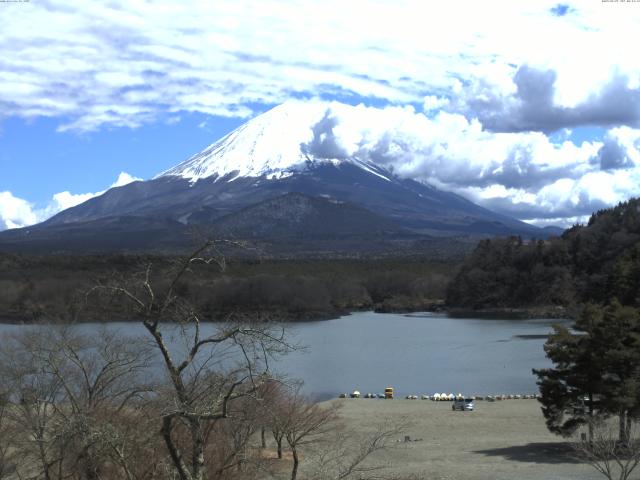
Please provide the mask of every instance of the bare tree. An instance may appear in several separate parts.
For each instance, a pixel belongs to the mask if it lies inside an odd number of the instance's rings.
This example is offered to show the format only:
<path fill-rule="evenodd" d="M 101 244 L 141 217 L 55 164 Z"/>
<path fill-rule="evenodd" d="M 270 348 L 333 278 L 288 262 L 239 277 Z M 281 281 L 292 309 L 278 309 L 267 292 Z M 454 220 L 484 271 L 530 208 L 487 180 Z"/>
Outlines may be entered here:
<path fill-rule="evenodd" d="M 53 342 L 40 346 L 39 352 L 42 356 L 40 360 L 45 372 L 58 382 L 63 392 L 63 402 L 56 403 L 57 413 L 65 427 L 60 433 L 68 448 L 72 446 L 74 454 L 74 464 L 72 468 L 82 471 L 87 480 L 98 479 L 105 459 L 110 457 L 113 452 L 107 440 L 116 436 L 120 426 L 112 421 L 141 396 L 150 391 L 152 386 L 145 382 L 151 357 L 149 349 L 137 339 L 133 341 L 103 328 L 90 335 L 77 334 L 73 329 L 61 329 Z"/>
<path fill-rule="evenodd" d="M 269 380 L 263 384 L 262 388 L 264 401 L 261 406 L 261 411 L 263 422 L 261 433 L 261 447 L 266 448 L 266 440 L 263 435 L 264 430 L 269 429 L 276 444 L 277 459 L 283 459 L 283 444 L 285 440 L 285 435 L 288 422 L 287 413 L 287 397 L 289 393 L 285 384 L 275 380 Z"/>
<path fill-rule="evenodd" d="M 33 345 L 39 339 L 30 332 L 26 332 L 22 335 L 4 336 L 0 344 L 0 378 L 7 391 L 5 399 L 7 403 L 5 413 L 15 432 L 21 432 L 12 438 L 12 446 L 22 458 L 30 460 L 22 463 L 18 476 L 42 478 L 46 480 L 61 478 L 64 453 L 56 433 L 59 425 L 54 406 L 60 399 L 61 389 L 59 383 L 49 375 L 43 372 L 42 366 L 38 364 Z"/>
<path fill-rule="evenodd" d="M 216 478 L 223 478 L 236 475 L 243 475 L 251 478 L 250 472 L 254 473 L 259 469 L 263 468 L 262 456 L 260 450 L 254 447 L 253 440 L 261 425 L 262 402 L 251 395 L 232 403 L 230 410 L 230 417 L 223 422 L 217 422 L 211 425 L 211 431 L 208 436 L 214 438 L 210 443 L 208 452 L 209 456 L 208 461 L 209 477 Z"/>
<path fill-rule="evenodd" d="M 325 435 L 335 427 L 339 405 L 334 403 L 324 408 L 316 403 L 311 402 L 300 393 L 300 387 L 298 386 L 285 396 L 282 401 L 282 406 L 279 410 L 281 428 L 288 445 L 291 449 L 293 460 L 291 475 L 291 480 L 296 480 L 300 461 L 300 447 L 318 442 Z"/>
<path fill-rule="evenodd" d="M 397 422 L 384 421 L 377 425 L 372 433 L 368 434 L 347 433 L 341 428 L 337 428 L 326 438 L 322 444 L 314 453 L 311 461 L 312 465 L 309 475 L 310 480 L 339 480 L 351 478 L 391 478 L 375 474 L 389 465 L 372 464 L 370 460 L 377 453 L 398 445 L 397 440 L 410 424 L 407 420 L 402 419 Z"/>
<path fill-rule="evenodd" d="M 23 432 L 16 441 L 15 447 L 23 457 L 35 460 L 40 472 L 34 472 L 32 466 L 24 475 L 48 479 L 62 479 L 72 472 L 77 472 L 82 479 L 96 479 L 101 477 L 101 472 L 110 461 L 111 453 L 103 440 L 122 429 L 123 424 L 114 422 L 122 412 L 133 404 L 141 394 L 150 389 L 142 380 L 142 373 L 146 368 L 150 357 L 147 350 L 137 342 L 104 329 L 89 335 L 81 334 L 76 327 L 39 326 L 3 339 L 0 354 L 0 379 L 10 385 L 9 408 L 11 420 L 17 430 Z M 29 468 L 30 462 L 23 462 Z"/>
<path fill-rule="evenodd" d="M 161 477 L 163 462 L 166 456 L 165 450 L 157 431 L 157 409 L 153 402 L 141 401 L 130 404 L 126 409 L 116 412 L 110 412 L 108 420 L 102 424 L 99 438 L 104 454 L 111 460 L 111 476 L 107 475 L 106 478 L 123 478 L 127 480 L 149 480 Z"/>
<path fill-rule="evenodd" d="M 577 458 L 593 467 L 605 477 L 610 480 L 628 480 L 640 462 L 640 437 L 637 423 L 633 422 L 628 426 L 626 441 L 621 441 L 618 435 L 618 429 L 614 426 L 607 419 L 595 417 L 589 429 L 593 436 L 589 439 L 582 434 L 580 440 L 573 444 L 574 451 Z"/>
<path fill-rule="evenodd" d="M 268 378 L 269 360 L 271 356 L 289 349 L 282 329 L 275 330 L 263 325 L 244 324 L 238 319 L 216 329 L 213 333 L 205 334 L 200 316 L 180 293 L 184 278 L 197 266 L 215 265 L 222 271 L 225 267 L 225 261 L 214 242 L 208 242 L 177 264 L 174 275 L 163 279 L 154 279 L 151 264 L 139 278 L 96 286 L 89 293 L 99 292 L 115 294 L 121 299 L 125 299 L 152 338 L 154 346 L 160 353 L 168 382 L 161 393 L 164 401 L 161 424 L 161 434 L 178 477 L 182 480 L 203 480 L 206 476 L 206 459 L 207 435 L 211 424 L 231 417 L 231 404 L 244 397 L 256 395 L 261 384 Z M 164 334 L 178 330 L 183 346 L 182 355 L 172 352 Z"/>
<path fill-rule="evenodd" d="M 17 461 L 15 453 L 15 448 L 12 441 L 16 433 L 11 424 L 9 417 L 9 410 L 10 404 L 8 400 L 8 393 L 0 391 L 0 480 L 6 478 L 15 471 L 17 465 Z"/>

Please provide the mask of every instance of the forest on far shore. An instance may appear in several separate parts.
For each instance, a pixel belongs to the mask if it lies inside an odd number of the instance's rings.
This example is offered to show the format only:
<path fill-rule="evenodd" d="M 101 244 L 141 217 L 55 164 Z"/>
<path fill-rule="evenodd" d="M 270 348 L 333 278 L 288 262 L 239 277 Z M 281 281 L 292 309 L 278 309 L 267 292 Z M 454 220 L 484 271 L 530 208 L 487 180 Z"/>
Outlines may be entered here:
<path fill-rule="evenodd" d="M 609 304 L 614 298 L 624 305 L 640 307 L 640 199 L 632 199 L 613 208 L 599 211 L 592 215 L 587 225 L 577 225 L 565 231 L 561 237 L 527 242 L 518 237 L 502 238 L 481 241 L 471 255 L 464 262 L 454 280 L 450 283 L 446 298 L 448 306 L 474 310 L 547 306 L 571 307 L 587 303 Z"/>
<path fill-rule="evenodd" d="M 375 259 L 353 259 L 271 260 L 227 258 L 224 272 L 215 265 L 194 265 L 192 274 L 177 289 L 206 320 L 225 320 L 232 314 L 254 315 L 257 320 L 307 320 L 329 318 L 354 310 L 405 311 L 439 308 L 456 264 L 449 260 L 440 261 L 423 257 L 404 257 Z M 159 284 L 171 277 L 181 257 L 130 255 L 91 255 L 81 256 L 51 255 L 45 256 L 0 254 L 0 321 L 10 322 L 53 321 L 114 321 L 133 320 L 118 300 L 86 295 L 93 285 L 123 283 L 144 275 L 149 265 L 152 279 Z"/>

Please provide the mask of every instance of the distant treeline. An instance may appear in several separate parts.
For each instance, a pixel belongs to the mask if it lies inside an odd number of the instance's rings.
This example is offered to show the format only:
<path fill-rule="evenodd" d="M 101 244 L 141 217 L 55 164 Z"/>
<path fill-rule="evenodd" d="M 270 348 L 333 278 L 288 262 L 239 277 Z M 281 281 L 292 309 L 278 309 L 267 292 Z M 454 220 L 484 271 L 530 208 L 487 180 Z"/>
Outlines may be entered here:
<path fill-rule="evenodd" d="M 466 260 L 447 290 L 447 305 L 468 309 L 491 309 L 545 306 L 558 306 L 569 307 L 588 302 L 606 304 L 615 297 L 624 305 L 640 306 L 640 199 L 634 199 L 611 208 L 594 213 L 586 226 L 575 226 L 568 230 L 559 238 L 526 242 L 519 238 L 483 240 Z"/>
<path fill-rule="evenodd" d="M 227 267 L 223 273 L 215 265 L 196 265 L 188 281 L 178 285 L 179 292 L 185 296 L 195 309 L 207 319 L 222 320 L 233 314 L 252 314 L 265 319 L 294 320 L 329 318 L 352 310 L 373 309 L 384 311 L 417 310 L 439 305 L 443 301 L 447 284 L 453 276 L 455 264 L 419 257 L 377 259 L 255 260 L 227 258 Z M 71 315 L 81 320 L 132 320 L 116 299 L 106 298 L 102 295 L 86 295 L 97 284 L 124 282 L 132 277 L 145 275 L 148 266 L 155 282 L 169 278 L 179 262 L 177 257 L 161 256 L 115 255 L 66 256 L 60 255 L 36 256 L 0 254 L 0 321 L 68 320 Z"/>

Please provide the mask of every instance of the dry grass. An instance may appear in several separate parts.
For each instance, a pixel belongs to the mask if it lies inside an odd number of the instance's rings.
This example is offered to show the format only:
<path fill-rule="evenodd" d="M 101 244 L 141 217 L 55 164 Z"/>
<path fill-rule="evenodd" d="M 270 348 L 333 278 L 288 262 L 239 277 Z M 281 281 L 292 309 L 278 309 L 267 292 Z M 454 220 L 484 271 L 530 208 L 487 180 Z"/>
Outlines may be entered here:
<path fill-rule="evenodd" d="M 583 480 L 600 478 L 592 468 L 575 460 L 563 439 L 548 432 L 545 426 L 539 403 L 535 400 L 508 400 L 497 402 L 478 401 L 474 412 L 451 411 L 451 403 L 413 400 L 342 399 L 337 401 L 343 404 L 340 415 L 347 431 L 356 431 L 365 434 L 373 430 L 381 421 L 388 420 L 399 422 L 408 418 L 411 424 L 405 433 L 413 440 L 406 444 L 401 437 L 392 449 L 377 453 L 375 461 L 389 466 L 383 472 L 406 477 L 418 474 L 418 478 L 447 480 L 488 479 L 506 479 Z M 304 461 L 300 473 L 304 474 Z"/>

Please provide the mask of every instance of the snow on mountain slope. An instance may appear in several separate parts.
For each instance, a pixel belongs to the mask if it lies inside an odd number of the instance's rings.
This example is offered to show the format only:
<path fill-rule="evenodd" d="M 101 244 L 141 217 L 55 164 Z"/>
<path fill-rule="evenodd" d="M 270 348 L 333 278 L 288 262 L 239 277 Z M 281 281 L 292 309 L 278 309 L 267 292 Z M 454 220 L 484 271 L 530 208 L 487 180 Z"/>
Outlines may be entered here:
<path fill-rule="evenodd" d="M 265 176 L 270 179 L 284 178 L 297 171 L 304 170 L 308 164 L 323 162 L 341 163 L 346 162 L 355 164 L 367 171 L 388 180 L 386 172 L 372 163 L 353 157 L 345 159 L 315 157 L 306 152 L 304 146 L 314 140 L 313 127 L 322 120 L 327 112 L 329 104 L 321 103 L 288 101 L 252 119 L 201 152 L 155 177 L 180 177 L 194 182 L 201 179 L 210 177 L 225 178 L 228 182 L 241 177 L 258 177 Z"/>

